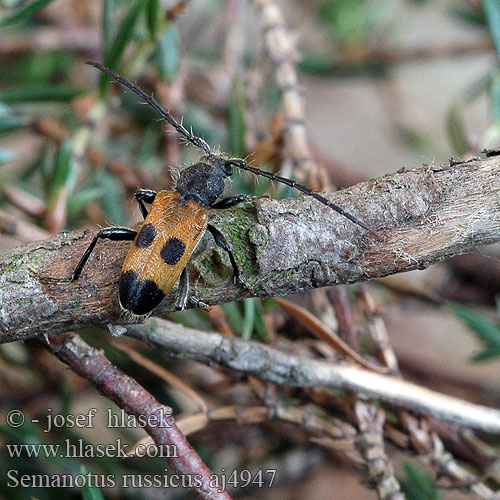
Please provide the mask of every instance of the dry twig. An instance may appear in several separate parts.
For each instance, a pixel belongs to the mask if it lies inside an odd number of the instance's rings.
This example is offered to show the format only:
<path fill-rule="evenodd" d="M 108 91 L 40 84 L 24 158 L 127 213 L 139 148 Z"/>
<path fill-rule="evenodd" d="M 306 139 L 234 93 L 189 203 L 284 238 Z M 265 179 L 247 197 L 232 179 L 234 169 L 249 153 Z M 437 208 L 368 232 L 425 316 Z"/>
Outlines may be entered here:
<path fill-rule="evenodd" d="M 82 340 L 78 335 L 70 333 L 52 336 L 42 340 L 48 350 L 65 363 L 76 373 L 92 382 L 97 389 L 106 397 L 114 402 L 129 414 L 143 419 L 147 424 L 144 429 L 159 447 L 168 450 L 170 446 L 175 446 L 175 453 L 165 453 L 168 463 L 177 473 L 201 478 L 201 485 L 194 490 L 198 498 L 209 499 L 231 500 L 225 492 L 220 492 L 211 485 L 212 474 L 186 439 L 175 423 L 171 408 L 161 404 L 133 379 L 111 364 L 102 352 L 91 347 Z"/>
<path fill-rule="evenodd" d="M 340 365 L 285 353 L 262 344 L 186 328 L 180 325 L 163 320 L 151 319 L 144 325 L 129 326 L 127 330 L 129 334 L 156 346 L 166 348 L 171 356 L 178 355 L 210 365 L 216 364 L 249 374 L 277 384 L 295 387 L 323 387 L 350 392 L 373 399 L 379 399 L 399 408 L 403 408 L 433 416 L 444 421 L 482 430 L 486 432 L 500 433 L 500 411 L 477 405 L 449 396 L 435 392 L 396 378 L 371 372 L 352 366 Z"/>
<path fill-rule="evenodd" d="M 287 31 L 283 16 L 277 3 L 273 0 L 254 0 L 254 4 L 258 10 L 263 38 L 268 54 L 274 65 L 276 83 L 281 93 L 283 117 L 283 128 L 285 148 L 289 156 L 296 164 L 299 181 L 305 182 L 314 189 L 319 189 L 320 185 L 314 185 L 319 172 L 312 158 L 307 138 L 304 115 L 304 100 L 301 94 L 295 64 L 295 49 L 292 41 Z"/>
<path fill-rule="evenodd" d="M 305 407 L 279 406 L 272 408 L 265 406 L 239 407 L 235 406 L 225 406 L 213 409 L 209 412 L 201 412 L 189 415 L 178 415 L 177 424 L 180 430 L 186 435 L 190 435 L 207 427 L 210 422 L 229 420 L 235 420 L 240 424 L 247 424 L 279 421 L 296 424 L 309 434 L 315 436 L 325 436 L 332 440 L 337 450 L 353 450 L 357 435 L 355 428 L 348 424 L 326 415 L 319 409 L 312 406 Z M 147 445 L 153 443 L 149 436 L 136 443 Z M 130 453 L 133 454 L 133 448 Z"/>
<path fill-rule="evenodd" d="M 394 469 L 385 451 L 384 437 L 384 433 L 383 429 L 385 420 L 385 415 L 382 409 L 377 408 L 374 404 L 362 402 L 357 400 L 354 405 L 355 413 L 361 433 L 358 445 L 359 450 L 365 459 L 369 476 L 372 480 L 377 490 L 378 495 L 381 500 L 404 500 L 404 496 L 401 492 L 399 483 L 395 477 L 394 473 Z"/>

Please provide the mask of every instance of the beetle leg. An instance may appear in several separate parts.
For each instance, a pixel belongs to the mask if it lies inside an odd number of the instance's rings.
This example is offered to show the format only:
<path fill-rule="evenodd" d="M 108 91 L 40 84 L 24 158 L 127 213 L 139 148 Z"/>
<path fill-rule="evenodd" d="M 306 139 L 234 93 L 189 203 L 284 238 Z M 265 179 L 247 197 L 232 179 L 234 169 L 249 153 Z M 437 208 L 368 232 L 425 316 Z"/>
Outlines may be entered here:
<path fill-rule="evenodd" d="M 144 202 L 151 204 L 155 199 L 157 192 L 147 189 L 138 188 L 135 192 L 135 196 L 144 219 L 148 216 L 148 212 L 144 204 Z"/>
<path fill-rule="evenodd" d="M 217 228 L 208 223 L 207 228 L 212 235 L 216 244 L 220 247 L 227 252 L 229 258 L 233 269 L 234 275 L 234 283 L 238 282 L 242 284 L 246 289 L 251 291 L 250 286 L 245 282 L 241 276 L 236 262 L 230 246 L 221 232 Z"/>
<path fill-rule="evenodd" d="M 241 203 L 245 202 L 249 202 L 253 201 L 256 197 L 243 194 L 238 195 L 225 198 L 218 202 L 212 204 L 210 208 L 220 209 L 224 209 L 229 208 Z"/>
<path fill-rule="evenodd" d="M 179 281 L 178 297 L 174 308 L 178 311 L 184 310 L 188 300 L 196 307 L 201 308 L 205 310 L 210 310 L 208 305 L 192 296 L 188 298 L 188 291 L 189 289 L 187 267 L 186 269 L 185 267 L 181 274 Z"/>
<path fill-rule="evenodd" d="M 51 278 L 47 278 L 46 280 L 51 282 L 66 283 L 70 283 L 76 280 L 80 275 L 96 244 L 99 239 L 108 239 L 118 241 L 132 241 L 138 232 L 127 228 L 113 227 L 102 229 L 97 233 L 81 258 L 70 278 L 57 279 Z"/>
<path fill-rule="evenodd" d="M 179 311 L 184 309 L 186 305 L 189 285 L 188 284 L 188 279 L 187 268 L 184 268 L 180 276 L 178 294 L 177 300 L 175 306 L 175 310 Z"/>
<path fill-rule="evenodd" d="M 210 310 L 210 306 L 207 304 L 199 300 L 192 296 L 190 298 L 189 296 L 189 301 L 196 307 L 198 307 L 205 310 L 205 311 L 209 311 Z"/>

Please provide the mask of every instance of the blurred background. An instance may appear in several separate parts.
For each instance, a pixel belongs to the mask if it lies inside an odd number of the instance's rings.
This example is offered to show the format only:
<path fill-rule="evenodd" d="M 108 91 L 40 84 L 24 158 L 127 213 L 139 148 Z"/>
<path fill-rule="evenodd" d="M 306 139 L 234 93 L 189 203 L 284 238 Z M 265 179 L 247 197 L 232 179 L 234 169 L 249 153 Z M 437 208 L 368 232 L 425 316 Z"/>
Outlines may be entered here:
<path fill-rule="evenodd" d="M 282 96 L 274 77 L 275 67 L 262 32 L 258 2 L 195 0 L 180 2 L 144 0 L 0 0 L 0 247 L 15 246 L 67 230 L 112 225 L 131 225 L 142 220 L 132 194 L 138 186 L 157 190 L 171 188 L 170 167 L 195 160 L 198 152 L 181 144 L 154 112 L 82 62 L 95 59 L 138 83 L 210 144 L 242 157 L 254 152 L 253 160 L 259 167 L 303 179 L 284 148 Z M 330 183 L 340 188 L 404 168 L 479 156 L 484 149 L 500 147 L 500 6 L 496 0 L 326 0 L 305 2 L 285 0 L 278 3 L 294 50 L 286 54 L 295 60 L 305 107 L 304 122 L 313 159 L 326 173 Z M 378 280 L 368 288 L 383 322 L 405 377 L 431 388 L 489 406 L 499 406 L 500 334 L 498 293 L 500 289 L 500 246 L 494 245 L 420 271 Z M 377 497 L 363 482 L 362 467 L 351 464 L 344 455 L 313 443 L 301 427 L 278 422 L 244 425 L 235 422 L 212 423 L 189 438 L 213 471 L 223 468 L 275 468 L 283 473 L 273 489 L 248 487 L 231 494 L 243 498 L 355 499 Z M 0 346 L 1 411 L 20 408 L 31 416 L 45 415 L 48 407 L 58 412 L 84 413 L 91 407 L 112 407 L 91 386 L 67 370 L 34 341 Z M 199 329 L 220 329 L 265 342 L 293 341 L 307 345 L 307 332 L 274 301 L 252 299 L 215 308 L 210 314 L 189 310 L 168 317 Z M 113 459 L 108 457 L 83 460 L 13 458 L 0 446 L 0 498 L 19 498 L 19 490 L 6 487 L 7 470 L 17 469 L 25 474 L 88 470 L 111 473 L 163 471 L 162 459 Z M 150 350 L 146 355 L 190 383 L 213 408 L 231 404 L 252 404 L 252 385 L 239 376 L 187 362 L 173 361 Z M 118 349 L 105 330 L 93 329 L 82 333 L 90 344 L 104 348 L 111 360 L 183 416 L 194 411 L 190 398 Z M 407 452 L 390 446 L 388 451 L 408 498 L 469 498 L 468 494 L 433 487 L 432 472 Z M 189 492 L 148 489 L 60 489 L 23 488 L 24 498 L 94 498 L 190 498 Z M 86 431 L 64 428 L 48 435 L 36 424 L 13 430 L 1 424 L 0 439 L 4 443 L 61 442 L 82 436 L 92 444 L 114 439 L 104 427 Z M 235 175 L 228 192 L 287 197 L 294 193 L 244 175 Z M 346 287 L 360 338 L 369 328 L 369 319 L 360 303 L 365 290 L 357 285 Z M 292 298 L 334 329 L 338 327 L 331 303 L 320 309 L 313 293 Z M 300 406 L 309 402 L 305 396 L 283 389 L 279 396 Z M 122 436 L 132 443 L 143 434 L 126 431 Z M 139 351 L 145 347 L 128 342 Z"/>

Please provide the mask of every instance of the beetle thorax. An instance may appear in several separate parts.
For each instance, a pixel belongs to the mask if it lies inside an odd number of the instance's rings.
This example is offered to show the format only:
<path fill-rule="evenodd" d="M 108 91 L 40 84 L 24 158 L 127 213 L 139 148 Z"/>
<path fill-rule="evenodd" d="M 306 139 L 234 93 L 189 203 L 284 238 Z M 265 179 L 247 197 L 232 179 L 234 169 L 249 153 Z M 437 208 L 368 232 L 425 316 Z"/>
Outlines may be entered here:
<path fill-rule="evenodd" d="M 176 189 L 181 195 L 181 200 L 192 200 L 207 208 L 211 206 L 221 195 L 225 187 L 224 179 L 226 176 L 225 172 L 216 164 L 206 161 L 209 157 L 205 157 L 195 164 L 187 167 L 180 172 L 176 184 Z"/>

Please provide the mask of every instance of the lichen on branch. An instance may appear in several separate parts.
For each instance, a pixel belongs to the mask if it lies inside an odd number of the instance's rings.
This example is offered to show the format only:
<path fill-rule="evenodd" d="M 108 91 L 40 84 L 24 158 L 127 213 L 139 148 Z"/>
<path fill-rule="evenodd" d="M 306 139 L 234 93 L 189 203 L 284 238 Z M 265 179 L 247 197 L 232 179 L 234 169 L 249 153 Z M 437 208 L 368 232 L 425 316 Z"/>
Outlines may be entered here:
<path fill-rule="evenodd" d="M 449 165 L 432 165 L 381 177 L 326 196 L 373 228 L 375 234 L 363 230 L 327 207 L 306 196 L 285 200 L 259 199 L 251 206 L 211 212 L 211 222 L 223 232 L 233 248 L 236 260 L 246 282 L 250 284 L 254 294 L 262 297 L 281 296 L 308 289 L 344 283 L 350 283 L 425 267 L 442 260 L 500 240 L 500 159 L 492 158 Z M 60 234 L 50 239 L 3 251 L 0 255 L 0 342 L 7 342 L 45 333 L 49 334 L 95 325 L 133 323 L 141 319 L 127 317 L 120 309 L 117 296 L 117 283 L 123 261 L 129 246 L 126 242 L 100 241 L 77 282 L 69 284 L 48 283 L 45 278 L 69 277 L 94 234 L 91 230 Z M 233 282 L 231 268 L 225 254 L 215 247 L 208 233 L 189 265 L 191 293 L 208 304 L 218 304 L 246 297 L 250 292 Z M 155 311 L 161 313 L 173 310 L 176 292 L 176 287 Z"/>

